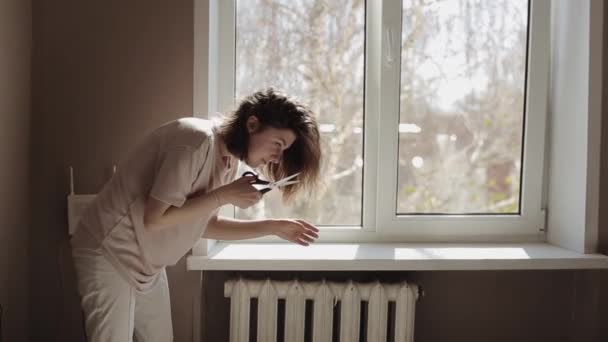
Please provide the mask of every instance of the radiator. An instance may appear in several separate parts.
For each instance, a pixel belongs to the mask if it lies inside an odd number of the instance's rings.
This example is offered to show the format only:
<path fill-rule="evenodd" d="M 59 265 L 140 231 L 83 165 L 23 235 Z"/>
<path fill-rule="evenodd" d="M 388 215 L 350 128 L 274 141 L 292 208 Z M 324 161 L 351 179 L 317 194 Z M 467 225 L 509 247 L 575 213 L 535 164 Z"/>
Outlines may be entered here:
<path fill-rule="evenodd" d="M 335 339 L 344 342 L 357 342 L 361 339 L 368 342 L 387 341 L 387 337 L 396 342 L 413 342 L 414 333 L 415 304 L 418 298 L 418 287 L 405 282 L 394 284 L 376 282 L 370 283 L 358 283 L 350 281 L 345 283 L 325 282 L 313 282 L 258 280 L 239 279 L 227 281 L 224 286 L 225 296 L 230 298 L 230 342 L 246 342 L 250 341 L 250 321 L 254 320 L 252 314 L 257 320 L 257 325 L 251 328 L 257 329 L 257 342 L 277 342 L 277 330 L 279 323 L 283 323 L 283 341 L 288 342 L 304 342 L 305 334 L 314 342 L 330 342 Z M 251 305 L 257 301 L 257 312 L 250 312 Z M 285 313 L 279 317 L 279 310 Z M 305 332 L 306 327 L 312 331 Z"/>

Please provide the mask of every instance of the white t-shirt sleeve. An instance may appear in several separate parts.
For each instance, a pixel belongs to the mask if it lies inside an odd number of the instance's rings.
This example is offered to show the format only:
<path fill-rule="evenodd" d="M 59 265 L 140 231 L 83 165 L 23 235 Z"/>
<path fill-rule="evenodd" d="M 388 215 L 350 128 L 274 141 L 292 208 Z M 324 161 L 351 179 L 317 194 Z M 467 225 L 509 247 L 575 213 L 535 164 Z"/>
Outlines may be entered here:
<path fill-rule="evenodd" d="M 187 146 L 179 146 L 164 151 L 161 157 L 160 165 L 156 173 L 149 195 L 158 200 L 177 207 L 181 207 L 184 203 L 191 190 L 191 188 L 197 174 L 195 156 L 195 150 Z"/>

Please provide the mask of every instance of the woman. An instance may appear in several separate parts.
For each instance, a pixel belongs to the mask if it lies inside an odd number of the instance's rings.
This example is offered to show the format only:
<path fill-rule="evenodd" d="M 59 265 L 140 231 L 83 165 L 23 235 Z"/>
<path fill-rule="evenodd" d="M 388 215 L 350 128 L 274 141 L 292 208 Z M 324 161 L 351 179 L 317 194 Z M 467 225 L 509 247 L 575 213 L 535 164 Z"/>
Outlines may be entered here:
<path fill-rule="evenodd" d="M 138 341 L 173 341 L 169 294 L 165 266 L 175 264 L 202 237 L 225 240 L 254 238 L 266 235 L 275 235 L 292 242 L 307 246 L 317 238 L 318 229 L 305 221 L 292 219 L 244 221 L 216 216 L 220 207 L 229 203 L 244 209 L 261 200 L 261 193 L 250 184 L 256 179 L 250 175 L 235 180 L 239 160 L 261 170 L 266 179 L 275 180 L 300 172 L 297 183 L 282 190 L 285 201 L 301 190 L 313 188 L 318 178 L 320 161 L 320 148 L 318 127 L 310 109 L 269 88 L 249 96 L 217 126 L 205 119 L 186 118 L 167 123 L 148 135 L 121 164 L 118 171 L 83 214 L 76 232 L 71 241 L 89 341 L 131 341 L 134 335 Z"/>

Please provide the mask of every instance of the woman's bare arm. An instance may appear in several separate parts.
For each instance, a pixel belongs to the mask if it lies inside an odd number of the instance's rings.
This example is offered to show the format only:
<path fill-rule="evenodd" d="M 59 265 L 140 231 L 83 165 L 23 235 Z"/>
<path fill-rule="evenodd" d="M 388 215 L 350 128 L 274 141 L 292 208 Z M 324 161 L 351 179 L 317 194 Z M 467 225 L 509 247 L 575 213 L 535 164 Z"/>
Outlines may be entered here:
<path fill-rule="evenodd" d="M 291 242 L 306 246 L 315 241 L 318 236 L 319 229 L 303 220 L 282 219 L 262 220 L 240 220 L 222 217 L 213 217 L 209 223 L 203 237 L 220 240 L 239 240 L 255 238 L 270 235 L 276 235 L 281 238 Z"/>
<path fill-rule="evenodd" d="M 249 176 L 239 178 L 233 182 L 206 193 L 197 194 L 187 199 L 181 207 L 176 207 L 158 200 L 149 195 L 145 205 L 144 216 L 144 225 L 148 231 L 156 231 L 179 224 L 190 223 L 194 223 L 198 218 L 211 213 L 220 207 L 226 204 L 232 204 L 242 208 L 246 208 L 258 202 L 261 197 L 261 193 L 251 185 L 251 181 L 256 177 Z"/>
<path fill-rule="evenodd" d="M 193 223 L 205 213 L 211 213 L 222 205 L 221 204 L 217 194 L 213 191 L 205 194 L 198 195 L 186 200 L 182 207 L 174 207 L 153 197 L 149 196 L 145 204 L 144 219 L 144 225 L 148 231 L 157 231 L 170 226 L 187 223 Z"/>

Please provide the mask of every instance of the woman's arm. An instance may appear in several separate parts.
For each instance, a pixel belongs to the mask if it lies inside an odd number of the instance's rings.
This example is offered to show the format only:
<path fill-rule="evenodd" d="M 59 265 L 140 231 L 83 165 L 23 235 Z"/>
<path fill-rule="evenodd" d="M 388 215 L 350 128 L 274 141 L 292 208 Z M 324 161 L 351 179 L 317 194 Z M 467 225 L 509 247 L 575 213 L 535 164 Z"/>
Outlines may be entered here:
<path fill-rule="evenodd" d="M 318 238 L 318 228 L 302 220 L 281 219 L 265 220 L 240 220 L 221 217 L 214 217 L 209 222 L 203 237 L 220 240 L 239 240 L 255 238 L 270 235 L 275 235 L 285 240 L 305 246 L 307 246 Z"/>
<path fill-rule="evenodd" d="M 208 225 L 203 237 L 219 240 L 238 240 L 255 238 L 275 234 L 276 226 L 271 220 L 253 220 L 249 221 L 226 218 L 227 217 L 218 217 L 216 216 L 209 221 Z"/>
<path fill-rule="evenodd" d="M 195 196 L 186 200 L 182 207 L 174 207 L 149 195 L 145 205 L 144 224 L 147 230 L 152 231 L 157 231 L 167 227 L 185 223 L 192 223 L 201 217 L 201 213 L 210 213 L 221 206 L 218 194 L 214 191 Z"/>
<path fill-rule="evenodd" d="M 172 206 L 149 195 L 145 205 L 144 216 L 144 225 L 147 230 L 152 231 L 156 231 L 179 224 L 189 223 L 193 223 L 202 216 L 210 214 L 218 208 L 226 204 L 232 204 L 242 208 L 246 208 L 256 203 L 261 197 L 261 193 L 249 183 L 254 179 L 250 176 L 247 176 L 209 192 L 195 195 L 187 199 L 181 207 Z"/>

